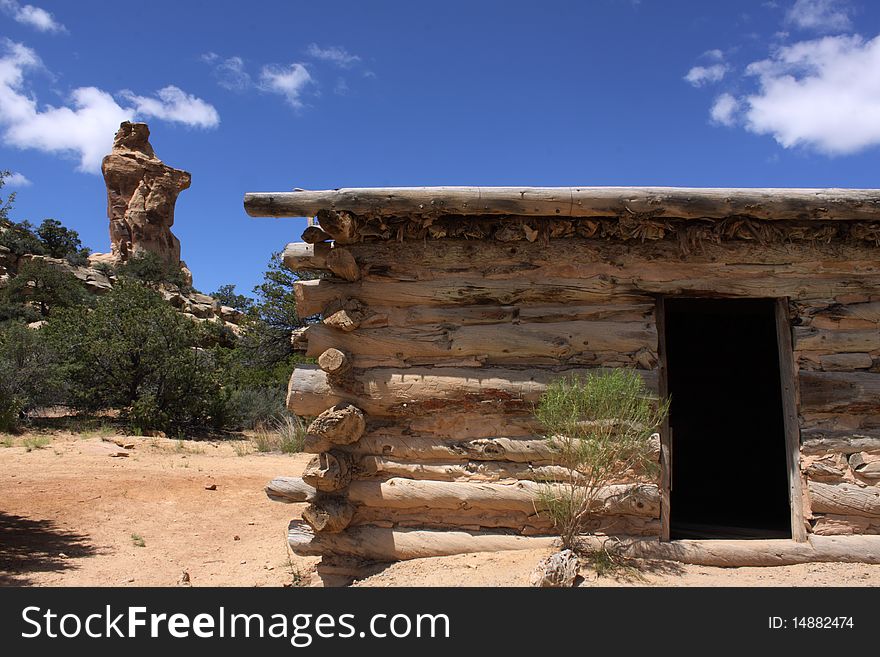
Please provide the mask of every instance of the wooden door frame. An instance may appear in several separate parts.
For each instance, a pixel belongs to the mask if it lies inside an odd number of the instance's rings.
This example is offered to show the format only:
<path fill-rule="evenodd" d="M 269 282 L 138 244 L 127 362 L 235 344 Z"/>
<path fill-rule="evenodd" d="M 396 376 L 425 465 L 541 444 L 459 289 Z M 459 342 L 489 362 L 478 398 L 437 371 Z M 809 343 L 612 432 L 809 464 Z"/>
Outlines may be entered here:
<path fill-rule="evenodd" d="M 660 436 L 660 541 L 670 541 L 670 514 L 672 451 L 672 437 L 668 413 L 662 423 Z M 658 338 L 658 353 L 659 373 L 658 382 L 660 400 L 668 399 L 667 359 L 666 334 L 666 317 L 665 296 L 660 296 L 657 300 L 655 312 L 655 321 Z"/>
<path fill-rule="evenodd" d="M 800 430 L 797 410 L 798 404 L 797 370 L 793 350 L 791 326 L 788 312 L 789 298 L 775 298 L 775 320 L 785 438 L 787 474 L 789 483 L 789 499 L 791 514 L 791 532 L 793 540 L 804 543 L 807 539 L 804 510 L 803 481 L 800 469 Z M 670 541 L 670 510 L 673 437 L 668 415 L 661 426 L 660 443 L 660 541 Z M 665 296 L 658 296 L 655 310 L 655 321 L 658 337 L 659 399 L 668 399 L 666 328 L 666 317 Z"/>
<path fill-rule="evenodd" d="M 805 542 L 807 538 L 803 504 L 803 482 L 800 466 L 800 428 L 798 414 L 798 392 L 797 369 L 794 356 L 791 323 L 789 317 L 789 298 L 776 298 L 775 303 L 777 345 L 779 356 L 779 368 L 786 448 L 786 459 L 789 484 L 789 498 L 791 514 L 791 527 L 792 539 L 799 542 Z"/>

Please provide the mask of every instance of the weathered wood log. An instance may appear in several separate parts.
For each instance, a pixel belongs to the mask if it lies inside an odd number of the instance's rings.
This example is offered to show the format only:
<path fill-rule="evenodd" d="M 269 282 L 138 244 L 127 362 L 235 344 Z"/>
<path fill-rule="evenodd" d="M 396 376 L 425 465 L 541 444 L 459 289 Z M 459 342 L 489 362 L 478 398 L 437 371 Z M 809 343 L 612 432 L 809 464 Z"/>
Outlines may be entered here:
<path fill-rule="evenodd" d="M 875 261 L 847 263 L 832 271 L 817 270 L 818 263 L 809 263 L 781 271 L 775 266 L 753 266 L 709 264 L 683 265 L 680 261 L 662 262 L 640 261 L 624 268 L 605 263 L 594 265 L 595 273 L 574 271 L 563 277 L 546 275 L 540 271 L 517 275 L 513 273 L 511 278 L 489 278 L 458 271 L 444 272 L 433 280 L 375 280 L 371 276 L 356 283 L 341 283 L 330 280 L 300 281 L 293 286 L 298 311 L 302 317 L 321 313 L 331 302 L 348 297 L 356 298 L 369 306 L 392 306 L 396 307 L 491 304 L 506 305 L 542 303 L 547 304 L 629 303 L 643 301 L 646 295 L 700 293 L 718 296 L 785 297 L 804 299 L 821 292 L 830 296 L 875 291 L 880 283 L 880 268 Z"/>
<path fill-rule="evenodd" d="M 849 371 L 872 368 L 874 360 L 870 354 L 866 353 L 837 353 L 833 354 L 823 354 L 818 357 L 820 367 L 825 371 Z"/>
<path fill-rule="evenodd" d="M 515 531 L 524 535 L 553 534 L 553 524 L 549 517 L 534 512 L 510 511 L 503 512 L 481 509 L 442 509 L 420 508 L 395 509 L 358 505 L 350 526 L 367 525 L 382 527 L 401 527 L 440 528 L 458 530 L 502 529 Z M 641 518 L 647 522 L 651 519 Z"/>
<path fill-rule="evenodd" d="M 813 524 L 812 528 L 812 532 L 817 535 L 827 536 L 842 535 L 853 535 L 876 534 L 880 533 L 880 520 L 872 520 L 871 518 L 859 516 L 845 516 L 830 514 L 825 514 L 817 518 Z"/>
<path fill-rule="evenodd" d="M 528 537 L 490 532 L 473 532 L 406 529 L 396 530 L 371 526 L 350 527 L 345 531 L 333 534 L 322 533 L 316 534 L 302 521 L 292 520 L 288 530 L 288 541 L 293 553 L 302 556 L 343 555 L 378 561 L 393 561 L 434 556 L 442 556 L 467 552 L 484 552 L 551 547 L 558 543 L 558 539 L 551 536 Z"/>
<path fill-rule="evenodd" d="M 366 422 L 363 411 L 353 405 L 344 403 L 335 405 L 321 412 L 310 424 L 307 429 L 306 445 L 308 453 L 319 453 L 327 450 L 336 445 L 345 445 L 358 441 L 365 432 Z"/>
<path fill-rule="evenodd" d="M 349 298 L 333 300 L 324 310 L 325 317 L 323 321 L 324 326 L 333 328 L 344 332 L 348 332 L 356 329 L 366 320 L 374 314 L 358 300 Z"/>
<path fill-rule="evenodd" d="M 876 327 L 869 329 L 845 330 L 824 330 L 805 327 L 794 327 L 794 349 L 800 351 L 817 351 L 825 353 L 838 353 L 869 352 L 880 350 L 880 330 Z"/>
<path fill-rule="evenodd" d="M 828 412 L 844 411 L 852 413 L 880 412 L 880 373 L 862 372 L 809 372 L 801 371 L 799 375 L 801 411 Z"/>
<path fill-rule="evenodd" d="M 540 511 L 541 505 L 539 498 L 542 491 L 565 490 L 557 484 L 542 485 L 529 481 L 521 481 L 511 484 L 423 481 L 400 478 L 393 478 L 382 482 L 363 480 L 352 481 L 347 492 L 350 501 L 366 506 L 386 508 L 472 509 L 532 513 Z M 591 512 L 597 515 L 615 515 L 619 514 L 652 517 L 659 516 L 659 494 L 657 486 L 652 484 L 619 484 L 606 486 L 598 490 Z"/>
<path fill-rule="evenodd" d="M 404 461 L 445 462 L 456 462 L 465 463 L 469 460 L 521 463 L 530 463 L 534 465 L 552 465 L 558 455 L 544 438 L 526 437 L 497 437 L 460 440 L 430 436 L 385 435 L 380 432 L 374 432 L 364 436 L 359 442 L 341 448 L 352 454 L 386 456 Z"/>
<path fill-rule="evenodd" d="M 346 244 L 354 241 L 357 237 L 357 230 L 356 219 L 347 212 L 342 211 L 338 212 L 328 208 L 321 208 L 316 211 L 316 217 L 322 229 L 332 237 L 338 244 Z"/>
<path fill-rule="evenodd" d="M 556 359 L 573 358 L 583 354 L 606 353 L 619 360 L 622 354 L 633 354 L 643 349 L 655 353 L 658 347 L 656 330 L 652 323 L 637 322 L 574 321 L 557 323 L 514 324 L 463 326 L 431 325 L 414 328 L 361 329 L 340 335 L 338 331 L 319 325 L 313 326 L 308 332 L 309 346 L 308 356 L 317 356 L 326 350 L 335 347 L 356 356 L 392 355 L 403 359 L 419 357 L 431 358 L 477 356 L 485 357 L 489 362 L 506 359 L 515 363 L 529 357 L 544 357 Z"/>
<path fill-rule="evenodd" d="M 845 304 L 837 303 L 833 304 L 813 314 L 811 321 L 811 326 L 822 329 L 876 329 L 880 324 L 880 301 Z"/>
<path fill-rule="evenodd" d="M 644 299 L 643 295 L 607 281 L 570 279 L 535 282 L 524 280 L 475 280 L 447 279 L 442 282 L 375 282 L 363 280 L 356 283 L 338 283 L 324 278 L 294 283 L 294 294 L 297 312 L 304 317 L 322 313 L 333 303 L 353 297 L 367 306 L 391 305 L 398 307 L 427 305 L 476 304 L 508 305 L 522 303 L 605 303 L 614 300 L 624 303 L 638 302 Z"/>
<path fill-rule="evenodd" d="M 502 480 L 559 481 L 568 479 L 573 475 L 569 469 L 556 465 L 536 465 L 529 463 L 473 461 L 434 463 L 404 461 L 372 455 L 367 455 L 360 458 L 356 465 L 359 478 L 374 477 L 401 477 L 418 480 L 453 481 L 472 481 L 495 482 Z"/>
<path fill-rule="evenodd" d="M 819 428 L 803 429 L 801 433 L 802 442 L 801 451 L 805 455 L 815 454 L 832 453 L 851 454 L 864 451 L 880 451 L 880 431 L 875 430 L 869 431 L 856 430 L 852 431 L 836 430 L 828 430 Z"/>
<path fill-rule="evenodd" d="M 617 550 L 630 557 L 666 560 L 702 565 L 726 567 L 789 565 L 814 562 L 880 563 L 880 536 L 809 536 L 807 543 L 781 539 L 755 540 L 683 540 L 663 543 L 655 539 L 585 536 L 581 539 L 586 549 L 602 549 Z M 559 539 L 548 536 L 515 536 L 490 532 L 463 532 L 410 529 L 394 529 L 369 526 L 352 527 L 337 534 L 316 534 L 303 522 L 294 520 L 289 525 L 288 540 L 292 551 L 300 556 L 343 555 L 378 561 L 392 561 L 475 552 L 551 548 L 558 547 Z"/>
<path fill-rule="evenodd" d="M 302 478 L 305 483 L 312 486 L 320 492 L 333 493 L 343 490 L 350 485 L 352 476 L 352 468 L 351 457 L 346 453 L 335 450 L 315 455 L 303 471 Z"/>
<path fill-rule="evenodd" d="M 322 352 L 318 358 L 318 363 L 322 370 L 331 375 L 339 376 L 350 370 L 352 364 L 350 356 L 341 350 L 331 347 Z"/>
<path fill-rule="evenodd" d="M 765 220 L 861 220 L 876 221 L 880 216 L 880 192 L 867 189 L 742 189 L 706 188 L 641 187 L 399 187 L 395 188 L 355 188 L 330 190 L 260 193 L 246 193 L 244 200 L 245 210 L 252 216 L 312 216 L 326 209 L 376 216 L 437 215 L 449 214 L 462 215 L 498 214 L 532 216 L 623 217 L 644 212 L 653 217 L 671 217 L 689 219 L 721 219 L 733 216 L 750 217 Z M 319 222 L 324 226 L 324 219 L 319 214 Z"/>
<path fill-rule="evenodd" d="M 526 536 L 547 535 L 554 533 L 552 520 L 545 514 L 508 511 L 501 512 L 476 509 L 465 509 L 455 510 L 445 509 L 435 510 L 426 508 L 410 509 L 393 509 L 358 506 L 350 526 L 369 525 L 379 527 L 451 529 L 455 530 L 476 531 L 487 529 L 497 529 L 512 530 Z M 591 533 L 627 536 L 655 536 L 659 534 L 659 519 L 642 516 L 615 515 L 611 516 L 593 516 L 585 522 L 584 530 Z"/>
<path fill-rule="evenodd" d="M 331 250 L 330 244 L 322 242 L 313 244 L 311 243 L 290 243 L 285 247 L 282 257 L 282 261 L 285 267 L 293 271 L 322 271 L 328 269 L 326 257 Z"/>
<path fill-rule="evenodd" d="M 861 487 L 848 483 L 828 484 L 809 480 L 808 486 L 811 508 L 814 513 L 824 513 L 840 515 L 853 515 L 880 518 L 880 487 L 875 486 Z"/>
<path fill-rule="evenodd" d="M 290 503 L 311 502 L 316 498 L 317 492 L 314 487 L 305 483 L 300 477 L 276 477 L 269 482 L 265 489 L 266 494 L 271 500 Z"/>
<path fill-rule="evenodd" d="M 848 463 L 855 475 L 861 479 L 871 481 L 880 480 L 880 453 L 875 454 L 871 454 L 864 452 L 858 452 L 849 456 Z"/>
<path fill-rule="evenodd" d="M 341 247 L 335 247 L 326 255 L 326 264 L 333 274 L 342 279 L 351 282 L 358 281 L 361 277 L 360 269 L 350 251 Z"/>
<path fill-rule="evenodd" d="M 333 238 L 319 226 L 311 225 L 306 228 L 300 237 L 305 243 L 312 244 L 324 243 L 329 241 Z"/>
<path fill-rule="evenodd" d="M 362 328 L 397 327 L 412 327 L 424 325 L 445 325 L 450 324 L 464 326 L 512 323 L 546 323 L 580 321 L 651 322 L 656 304 L 653 299 L 646 298 L 643 302 L 636 303 L 568 305 L 533 304 L 525 305 L 428 306 L 397 307 L 387 306 L 376 306 L 371 308 L 375 314 L 362 324 Z"/>
<path fill-rule="evenodd" d="M 306 507 L 302 513 L 302 519 L 316 532 L 323 532 L 334 533 L 344 530 L 351 523 L 354 513 L 354 507 L 343 498 L 321 496 Z"/>
<path fill-rule="evenodd" d="M 514 246 L 489 239 L 450 239 L 400 242 L 394 241 L 367 242 L 348 246 L 369 280 L 427 281 L 455 277 L 481 280 L 526 278 L 537 281 L 545 279 L 623 278 L 657 284 L 690 280 L 694 286 L 710 285 L 723 286 L 735 281 L 763 279 L 765 285 L 775 286 L 777 278 L 814 281 L 858 275 L 876 276 L 878 266 L 864 247 L 837 240 L 829 244 L 813 241 L 765 243 L 760 240 L 739 240 L 729 241 L 701 240 L 698 249 L 684 251 L 679 240 L 640 241 L 636 249 L 625 241 L 567 238 L 563 240 L 539 240 L 532 244 L 521 242 Z M 791 297 L 804 298 L 810 286 Z M 838 300 L 832 300 L 818 308 L 823 310 Z M 817 308 L 809 307 L 804 314 L 817 313 Z M 872 328 L 861 324 L 852 328 Z"/>
<path fill-rule="evenodd" d="M 355 405 L 371 416 L 411 416 L 453 408 L 458 413 L 472 412 L 525 414 L 530 412 L 550 382 L 564 376 L 585 376 L 603 371 L 598 368 L 580 368 L 521 370 L 489 367 L 476 369 L 445 367 L 397 369 L 386 368 L 354 373 L 345 385 L 329 380 L 327 374 L 316 365 L 303 364 L 295 367 L 288 389 L 287 406 L 293 413 L 303 416 L 315 416 L 332 404 L 347 402 Z M 649 392 L 657 390 L 657 376 L 655 371 L 639 370 Z"/>

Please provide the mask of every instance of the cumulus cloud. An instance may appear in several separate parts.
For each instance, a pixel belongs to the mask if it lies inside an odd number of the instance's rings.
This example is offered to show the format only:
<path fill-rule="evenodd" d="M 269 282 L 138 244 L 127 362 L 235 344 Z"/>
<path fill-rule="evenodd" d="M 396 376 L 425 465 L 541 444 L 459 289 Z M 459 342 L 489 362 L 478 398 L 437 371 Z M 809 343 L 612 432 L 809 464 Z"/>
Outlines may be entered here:
<path fill-rule="evenodd" d="M 18 172 L 12 172 L 4 178 L 4 186 L 14 187 L 18 188 L 30 186 L 33 183 L 25 176 Z"/>
<path fill-rule="evenodd" d="M 288 66 L 283 66 L 268 65 L 263 67 L 260 76 L 260 88 L 265 91 L 282 95 L 292 107 L 299 108 L 303 106 L 301 97 L 305 89 L 313 80 L 308 70 L 303 64 L 295 63 Z"/>
<path fill-rule="evenodd" d="M 66 28 L 61 23 L 57 22 L 51 13 L 41 8 L 28 4 L 22 5 L 15 0 L 0 0 L 0 10 L 13 18 L 17 22 L 33 28 L 41 32 L 65 32 Z"/>
<path fill-rule="evenodd" d="M 786 14 L 786 22 L 804 30 L 812 30 L 820 32 L 828 32 L 843 31 L 849 29 L 851 25 L 847 3 L 839 0 L 797 0 Z"/>
<path fill-rule="evenodd" d="M 734 125 L 736 121 L 736 114 L 739 108 L 740 103 L 734 96 L 728 93 L 721 93 L 715 100 L 710 111 L 710 117 L 712 122 L 729 127 Z"/>
<path fill-rule="evenodd" d="M 155 118 L 171 122 L 178 122 L 189 126 L 203 128 L 213 128 L 220 124 L 219 114 L 213 106 L 201 99 L 187 93 L 175 86 L 169 85 L 156 92 L 156 97 L 150 97 L 137 95 L 127 89 L 118 94 L 130 103 L 136 115 L 147 118 Z"/>
<path fill-rule="evenodd" d="M 710 83 L 718 82 L 722 80 L 728 71 L 728 67 L 724 64 L 716 64 L 709 66 L 693 66 L 683 78 L 694 87 L 700 87 Z"/>
<path fill-rule="evenodd" d="M 349 53 L 345 48 L 338 46 L 331 46 L 324 48 L 320 47 L 316 43 L 312 43 L 305 49 L 308 56 L 316 59 L 329 62 L 342 68 L 349 68 L 362 60 L 359 56 Z"/>
<path fill-rule="evenodd" d="M 785 148 L 803 145 L 833 155 L 849 154 L 880 143 L 880 36 L 868 41 L 859 36 L 834 36 L 798 43 L 778 49 L 771 58 L 753 63 L 747 69 L 747 74 L 755 76 L 760 84 L 758 92 L 744 98 L 746 128 L 754 133 L 771 135 Z"/>
<path fill-rule="evenodd" d="M 100 161 L 112 146 L 112 137 L 121 122 L 139 117 L 155 118 L 197 127 L 213 127 L 220 121 L 215 109 L 207 103 L 171 85 L 160 90 L 155 97 L 139 96 L 127 91 L 118 95 L 130 104 L 123 107 L 110 93 L 93 86 L 75 88 L 69 95 L 65 104 L 57 107 L 49 105 L 39 106 L 35 98 L 25 87 L 25 74 L 43 67 L 40 58 L 33 50 L 21 44 L 5 41 L 5 53 L 0 59 L 0 124 L 6 144 L 23 149 L 34 149 L 50 153 L 72 154 L 78 157 L 80 171 L 96 173 L 100 171 Z"/>

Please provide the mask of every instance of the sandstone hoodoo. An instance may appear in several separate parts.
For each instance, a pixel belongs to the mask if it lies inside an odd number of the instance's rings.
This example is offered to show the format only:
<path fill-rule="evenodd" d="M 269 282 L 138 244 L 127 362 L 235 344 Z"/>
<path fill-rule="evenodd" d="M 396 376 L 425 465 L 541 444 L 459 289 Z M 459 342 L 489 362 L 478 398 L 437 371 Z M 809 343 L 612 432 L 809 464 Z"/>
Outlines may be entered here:
<path fill-rule="evenodd" d="M 318 365 L 298 365 L 290 381 L 287 406 L 298 415 L 316 418 L 305 448 L 317 455 L 302 479 L 278 478 L 266 488 L 273 500 L 308 502 L 307 510 L 289 526 L 289 543 L 296 554 L 323 556 L 325 563 L 342 559 L 384 560 L 551 545 L 554 530 L 536 492 L 565 476 L 534 415 L 535 404 L 553 379 L 603 368 L 633 368 L 657 398 L 672 398 L 671 412 L 659 436 L 659 476 L 637 471 L 603 488 L 592 517 L 592 545 L 609 539 L 629 541 L 633 555 L 720 565 L 760 565 L 828 560 L 880 562 L 880 190 L 609 188 L 467 188 L 359 189 L 246 194 L 244 207 L 253 216 L 316 217 L 318 224 L 283 252 L 287 268 L 324 274 L 295 285 L 299 315 L 322 318 L 293 339 Z"/>
<path fill-rule="evenodd" d="M 118 263 L 126 262 L 130 257 L 145 253 L 154 254 L 170 265 L 185 268 L 185 264 L 180 261 L 180 241 L 171 231 L 174 221 L 174 211 L 178 195 L 191 185 L 191 173 L 167 166 L 156 156 L 149 141 L 149 129 L 146 123 L 126 122 L 122 123 L 115 136 L 112 151 L 102 161 L 102 170 L 107 188 L 112 260 Z"/>

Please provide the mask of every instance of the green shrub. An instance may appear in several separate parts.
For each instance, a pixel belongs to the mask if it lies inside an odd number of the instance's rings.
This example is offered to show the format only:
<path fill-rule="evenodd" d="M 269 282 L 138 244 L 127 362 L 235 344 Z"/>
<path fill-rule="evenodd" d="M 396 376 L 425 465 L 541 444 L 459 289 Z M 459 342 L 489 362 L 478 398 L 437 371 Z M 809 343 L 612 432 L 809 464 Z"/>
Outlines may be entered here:
<path fill-rule="evenodd" d="M 187 291 L 191 289 L 180 268 L 173 263 L 169 263 L 153 252 L 143 252 L 130 258 L 123 264 L 117 268 L 117 274 L 121 278 L 148 283 L 158 284 L 165 283 L 176 286 L 182 290 Z"/>
<path fill-rule="evenodd" d="M 536 413 L 556 454 L 556 462 L 566 472 L 560 482 L 542 484 L 539 497 L 540 505 L 550 517 L 566 548 L 576 548 L 577 538 L 587 527 L 602 488 L 633 471 L 647 473 L 657 470 L 654 435 L 668 412 L 668 403 L 658 403 L 650 397 L 639 374 L 633 370 L 617 369 L 590 375 L 585 378 L 571 377 L 560 379 L 550 384 L 540 400 Z"/>
<path fill-rule="evenodd" d="M 252 429 L 268 425 L 282 417 L 286 411 L 285 402 L 286 392 L 284 388 L 279 386 L 266 386 L 262 387 L 239 388 L 232 391 L 230 401 L 230 415 L 235 418 L 235 424 L 246 429 Z"/>
<path fill-rule="evenodd" d="M 134 429 L 142 432 L 157 429 L 176 435 L 193 430 L 222 426 L 228 422 L 229 395 L 221 384 L 220 376 L 211 353 L 199 347 L 203 337 L 198 326 L 175 311 L 159 294 L 139 282 L 120 282 L 106 295 L 99 300 L 91 313 L 79 308 L 66 311 L 50 322 L 46 329 L 63 357 L 65 375 L 70 384 L 70 400 L 73 405 L 84 410 L 120 409 L 124 420 Z"/>
<path fill-rule="evenodd" d="M 0 327 L 0 431 L 7 432 L 17 429 L 22 416 L 27 412 L 41 406 L 57 402 L 63 395 L 63 389 L 59 380 L 57 356 L 40 330 L 29 329 L 22 322 L 8 322 Z"/>
<path fill-rule="evenodd" d="M 16 276 L 11 279 L 3 292 L 7 303 L 30 306 L 36 309 L 42 317 L 46 317 L 54 310 L 76 306 L 84 303 L 88 298 L 86 290 L 74 275 L 42 259 L 33 259 L 24 263 L 19 269 Z"/>

